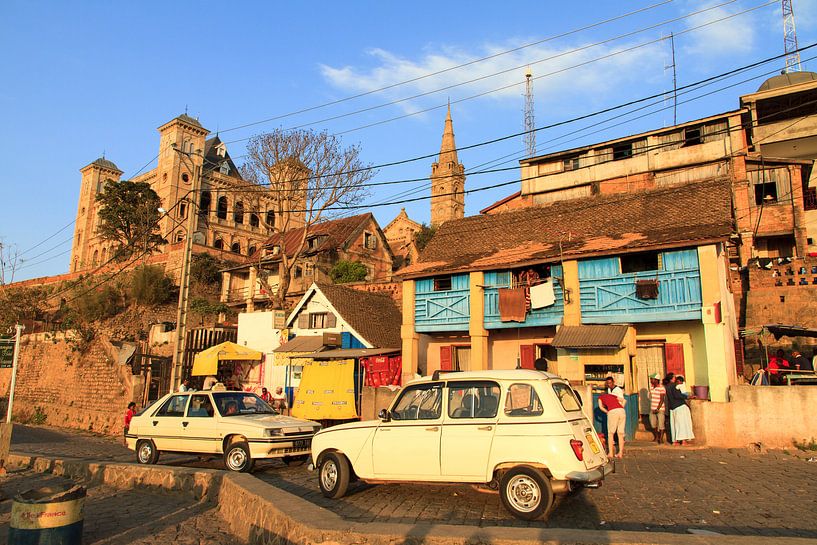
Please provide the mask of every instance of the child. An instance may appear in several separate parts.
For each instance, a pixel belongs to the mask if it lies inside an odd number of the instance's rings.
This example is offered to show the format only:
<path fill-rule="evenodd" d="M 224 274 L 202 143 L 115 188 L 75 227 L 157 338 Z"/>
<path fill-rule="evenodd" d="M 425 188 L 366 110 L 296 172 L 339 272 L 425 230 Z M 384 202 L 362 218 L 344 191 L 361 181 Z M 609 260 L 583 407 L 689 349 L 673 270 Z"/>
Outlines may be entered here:
<path fill-rule="evenodd" d="M 131 421 L 136 412 L 136 402 L 130 402 L 127 407 L 127 410 L 124 417 L 124 441 L 127 446 L 127 437 Z"/>
<path fill-rule="evenodd" d="M 676 375 L 675 380 L 677 388 L 681 393 L 688 397 L 689 397 L 691 392 L 688 385 L 686 385 L 684 377 L 681 375 Z"/>

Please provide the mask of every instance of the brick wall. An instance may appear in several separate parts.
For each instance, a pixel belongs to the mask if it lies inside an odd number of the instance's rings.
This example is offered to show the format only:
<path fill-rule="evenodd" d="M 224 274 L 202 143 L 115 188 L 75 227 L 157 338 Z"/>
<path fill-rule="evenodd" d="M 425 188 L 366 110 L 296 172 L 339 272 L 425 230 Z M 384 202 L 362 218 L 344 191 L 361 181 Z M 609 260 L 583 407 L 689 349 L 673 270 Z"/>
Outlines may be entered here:
<path fill-rule="evenodd" d="M 345 286 L 356 290 L 389 295 L 395 302 L 399 308 L 402 308 L 402 282 L 381 282 L 379 283 L 353 283 L 345 284 Z"/>
<path fill-rule="evenodd" d="M 115 435 L 121 433 L 124 411 L 133 394 L 129 366 L 114 364 L 111 348 L 104 339 L 95 340 L 84 354 L 80 355 L 72 351 L 72 346 L 63 341 L 42 340 L 25 335 L 22 340 L 13 411 L 14 417 L 17 421 L 31 419 L 38 406 L 46 416 L 46 423 L 51 425 L 88 430 Z M 11 374 L 11 369 L 0 369 L 0 394 L 8 396 Z"/>

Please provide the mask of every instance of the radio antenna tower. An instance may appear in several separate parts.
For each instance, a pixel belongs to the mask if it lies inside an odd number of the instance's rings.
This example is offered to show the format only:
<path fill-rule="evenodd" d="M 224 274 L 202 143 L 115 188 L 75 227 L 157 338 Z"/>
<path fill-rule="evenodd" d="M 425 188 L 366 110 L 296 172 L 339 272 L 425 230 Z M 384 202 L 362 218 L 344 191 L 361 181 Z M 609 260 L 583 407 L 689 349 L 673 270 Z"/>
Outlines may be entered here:
<path fill-rule="evenodd" d="M 524 141 L 528 157 L 532 157 L 536 155 L 536 140 L 534 114 L 534 104 L 532 84 L 532 72 L 530 67 L 528 67 L 525 74 L 526 80 L 525 102 L 524 121 Z"/>
<path fill-rule="evenodd" d="M 798 72 L 802 70 L 798 44 L 796 34 L 794 13 L 793 11 L 792 0 L 782 0 L 783 30 L 784 28 L 784 45 L 786 56 L 786 65 L 783 73 Z"/>

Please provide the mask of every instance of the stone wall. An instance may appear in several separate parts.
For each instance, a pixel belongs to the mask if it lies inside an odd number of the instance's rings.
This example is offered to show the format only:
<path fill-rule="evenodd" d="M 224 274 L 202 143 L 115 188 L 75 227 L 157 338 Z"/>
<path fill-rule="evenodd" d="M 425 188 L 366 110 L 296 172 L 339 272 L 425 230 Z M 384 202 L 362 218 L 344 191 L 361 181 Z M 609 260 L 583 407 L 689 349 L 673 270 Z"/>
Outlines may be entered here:
<path fill-rule="evenodd" d="M 691 401 L 693 424 L 697 442 L 705 444 L 709 447 L 740 448 L 758 444 L 766 448 L 791 448 L 794 441 L 807 442 L 817 436 L 817 387 L 809 386 L 776 387 L 770 386 L 760 387 L 745 385 L 730 386 L 730 401 L 726 403 L 715 403 L 700 401 Z"/>
<path fill-rule="evenodd" d="M 75 353 L 73 345 L 63 341 L 44 340 L 31 336 L 23 336 L 20 355 L 13 410 L 13 418 L 18 421 L 31 420 L 37 412 L 43 415 L 48 424 L 62 427 L 75 428 L 110 434 L 121 434 L 123 415 L 128 402 L 133 398 L 133 382 L 129 366 L 115 363 L 116 349 L 103 339 L 94 340 L 84 354 Z M 8 395 L 11 377 L 11 369 L 0 369 L 0 394 Z"/>

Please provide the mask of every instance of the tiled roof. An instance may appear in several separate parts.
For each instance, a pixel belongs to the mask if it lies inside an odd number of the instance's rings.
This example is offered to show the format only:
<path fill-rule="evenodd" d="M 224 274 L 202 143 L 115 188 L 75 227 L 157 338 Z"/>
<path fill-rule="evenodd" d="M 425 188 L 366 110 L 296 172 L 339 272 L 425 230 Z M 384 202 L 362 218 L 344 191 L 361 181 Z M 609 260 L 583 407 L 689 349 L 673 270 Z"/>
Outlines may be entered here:
<path fill-rule="evenodd" d="M 205 171 L 219 170 L 223 162 L 227 162 L 229 169 L 229 175 L 233 177 L 241 179 L 242 177 L 239 170 L 231 158 L 228 151 L 225 152 L 225 156 L 220 156 L 217 151 L 217 146 L 222 143 L 217 135 L 205 141 L 204 157 L 205 161 L 204 166 Z"/>
<path fill-rule="evenodd" d="M 339 285 L 325 284 L 318 284 L 319 288 L 344 320 L 367 341 L 377 348 L 401 348 L 402 344 L 400 331 L 402 322 L 401 312 L 391 297 L 375 293 L 361 291 Z"/>
<path fill-rule="evenodd" d="M 326 239 L 322 241 L 318 247 L 312 250 L 304 250 L 308 254 L 343 247 L 352 237 L 358 233 L 373 216 L 370 212 L 369 213 L 344 218 L 320 222 L 311 226 L 308 232 L 309 237 L 326 235 Z M 302 237 L 304 227 L 285 232 L 285 247 L 289 256 L 293 255 Z M 281 233 L 275 233 L 263 244 L 262 248 L 268 248 L 281 244 Z M 248 262 L 257 262 L 259 258 L 259 253 L 263 250 L 259 249 L 256 253 L 248 258 Z"/>
<path fill-rule="evenodd" d="M 115 171 L 122 172 L 112 161 L 108 160 L 103 157 L 100 157 L 91 163 L 91 165 L 99 166 L 99 167 Z"/>
<path fill-rule="evenodd" d="M 628 329 L 627 325 L 583 325 L 581 326 L 563 326 L 558 329 L 551 344 L 553 347 L 562 348 L 620 348 Z"/>
<path fill-rule="evenodd" d="M 201 124 L 197 119 L 192 117 L 185 113 L 180 115 L 174 118 L 194 126 L 201 128 L 203 128 Z"/>
<path fill-rule="evenodd" d="M 411 278 L 443 273 L 477 270 L 488 270 L 582 257 L 618 254 L 648 249 L 690 246 L 723 239 L 733 232 L 730 186 L 726 180 L 718 179 L 648 192 L 601 196 L 526 208 L 501 214 L 473 216 L 446 222 L 441 225 L 416 262 L 400 272 L 401 276 Z"/>
<path fill-rule="evenodd" d="M 323 347 L 323 336 L 297 336 L 275 349 L 274 352 L 310 353 L 319 350 Z"/>

